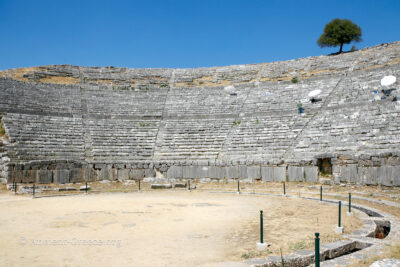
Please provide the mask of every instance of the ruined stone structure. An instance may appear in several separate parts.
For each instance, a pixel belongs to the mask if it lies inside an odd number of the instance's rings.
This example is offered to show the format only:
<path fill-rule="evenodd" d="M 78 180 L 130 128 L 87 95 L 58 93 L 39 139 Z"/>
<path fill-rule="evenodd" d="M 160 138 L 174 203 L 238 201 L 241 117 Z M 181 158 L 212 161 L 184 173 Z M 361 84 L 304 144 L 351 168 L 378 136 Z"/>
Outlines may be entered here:
<path fill-rule="evenodd" d="M 400 186 L 400 103 L 392 100 L 400 91 L 398 83 L 393 86 L 395 90 L 381 100 L 374 101 L 374 91 L 384 89 L 380 85 L 381 78 L 386 75 L 400 76 L 400 41 L 339 55 L 312 57 L 273 63 L 190 69 L 135 69 L 106 67 L 102 68 L 61 65 L 17 69 L 0 72 L 0 110 L 6 135 L 0 147 L 0 178 L 9 182 L 62 183 L 101 180 L 156 178 L 177 179 L 197 178 L 216 179 L 261 179 L 265 181 L 302 181 L 317 182 L 321 174 L 332 174 L 333 181 L 392 186 Z M 322 90 L 316 103 L 307 102 L 309 92 L 316 89 Z M 303 102 L 304 114 L 298 114 L 298 102 Z"/>

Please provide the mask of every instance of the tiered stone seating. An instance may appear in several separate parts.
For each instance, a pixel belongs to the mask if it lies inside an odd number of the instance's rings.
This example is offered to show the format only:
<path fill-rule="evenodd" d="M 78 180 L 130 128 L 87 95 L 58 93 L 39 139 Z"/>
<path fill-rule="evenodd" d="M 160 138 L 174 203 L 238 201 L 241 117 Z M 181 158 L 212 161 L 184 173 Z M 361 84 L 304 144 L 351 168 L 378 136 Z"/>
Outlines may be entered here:
<path fill-rule="evenodd" d="M 83 138 L 82 121 L 80 118 L 60 117 L 9 113 L 3 116 L 3 121 L 7 129 L 10 144 L 7 147 L 9 157 L 14 161 L 46 160 L 65 159 L 84 160 L 84 147 Z"/>
<path fill-rule="evenodd" d="M 0 111 L 11 112 L 42 114 L 77 114 L 81 113 L 80 106 L 81 108 L 79 87 L 76 85 L 41 84 L 32 84 L 23 82 L 15 81 L 8 79 L 0 78 L 0 89 L 1 93 L 0 102 Z"/>
<path fill-rule="evenodd" d="M 397 121 L 400 114 L 398 103 L 386 103 L 378 102 L 373 104 L 361 106 L 350 106 L 337 109 L 329 109 L 322 111 L 310 121 L 309 125 L 304 130 L 299 141 L 295 145 L 292 157 L 295 158 L 311 159 L 315 156 L 322 153 L 339 153 L 355 155 L 365 154 L 379 154 L 380 152 L 393 151 L 393 149 L 400 148 L 400 125 Z"/>
<path fill-rule="evenodd" d="M 254 161 L 280 168 L 282 164 L 315 164 L 315 158 L 324 153 L 357 155 L 399 151 L 400 106 L 390 98 L 374 101 L 374 91 L 381 91 L 380 81 L 385 74 L 400 77 L 400 43 L 398 42 L 338 55 L 313 57 L 272 63 L 191 69 L 145 69 L 76 67 L 67 65 L 38 67 L 0 72 L 0 109 L 9 139 L 7 153 L 13 162 L 25 162 L 39 160 L 75 160 L 77 169 L 82 161 L 91 180 L 96 170 L 102 178 L 109 177 L 114 168 L 129 168 L 130 162 L 141 162 L 134 168 L 154 168 L 165 171 L 172 165 L 205 164 L 238 165 L 251 164 L 249 171 L 241 171 L 251 178 L 261 177 Z M 308 93 L 319 88 L 322 93 L 316 97 L 322 101 L 310 103 Z M 300 116 L 296 105 L 301 102 L 306 113 Z M 201 177 L 203 169 L 199 167 L 195 172 L 191 177 Z M 400 97 L 398 85 L 391 95 Z M 121 177 L 128 177 L 127 170 L 121 171 Z M 60 163 L 59 169 L 65 170 L 65 166 Z M 286 179 L 283 171 L 279 179 Z M 317 177 L 313 169 L 313 181 Z M 304 178 L 299 170 L 298 178 Z M 155 173 L 150 170 L 146 175 Z"/>
<path fill-rule="evenodd" d="M 92 146 L 93 160 L 96 162 L 111 162 L 139 160 L 148 160 L 152 158 L 159 125 L 159 120 L 139 120 L 105 119 L 97 119 L 95 120 L 90 120 L 88 125 L 92 141 Z"/>
<path fill-rule="evenodd" d="M 224 87 L 214 87 L 178 88 L 170 89 L 165 106 L 165 113 L 168 117 L 181 116 L 213 116 L 237 114 L 240 110 L 240 108 L 246 97 L 247 91 L 253 86 L 249 85 L 247 89 L 236 86 L 233 91 L 224 90 Z"/>
<path fill-rule="evenodd" d="M 218 154 L 221 149 L 230 129 L 232 128 L 233 119 L 191 119 L 187 120 L 168 120 L 162 123 L 165 124 L 160 133 L 157 142 L 156 149 L 154 155 L 154 159 L 159 160 L 195 160 L 202 159 L 215 160 Z"/>
<path fill-rule="evenodd" d="M 235 121 L 232 131 L 227 138 L 226 143 L 221 151 L 220 158 L 223 159 L 243 160 L 247 159 L 260 160 L 265 161 L 277 159 L 282 159 L 287 149 L 291 146 L 294 139 L 304 126 L 308 118 L 294 113 L 290 113 L 288 114 L 270 115 L 267 117 L 243 117 Z"/>
<path fill-rule="evenodd" d="M 86 86 L 83 93 L 87 103 L 88 115 L 100 115 L 112 117 L 113 116 L 123 116 L 127 117 L 132 116 L 142 117 L 147 116 L 162 116 L 163 110 L 167 95 L 167 88 L 153 88 L 146 90 L 139 90 L 135 91 L 127 90 L 112 90 L 99 86 Z"/>

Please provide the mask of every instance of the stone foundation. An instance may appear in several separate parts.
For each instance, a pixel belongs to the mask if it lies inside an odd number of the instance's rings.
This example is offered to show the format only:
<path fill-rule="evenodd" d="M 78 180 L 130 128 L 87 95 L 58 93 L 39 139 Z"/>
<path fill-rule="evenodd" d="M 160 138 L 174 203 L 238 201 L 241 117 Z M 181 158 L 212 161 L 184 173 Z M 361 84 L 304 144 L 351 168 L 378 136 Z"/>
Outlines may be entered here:
<path fill-rule="evenodd" d="M 88 181 L 115 180 L 123 181 L 145 179 L 151 181 L 192 179 L 225 180 L 239 179 L 248 181 L 259 180 L 263 182 L 299 182 L 318 183 L 321 175 L 318 166 L 312 165 L 316 160 L 309 162 L 309 166 L 293 163 L 289 164 L 284 162 L 280 165 L 265 165 L 261 163 L 249 165 L 244 165 L 239 162 L 234 162 L 219 164 L 209 161 L 198 161 L 187 163 L 169 161 L 165 162 L 149 162 L 111 163 L 85 163 L 73 161 L 53 160 L 55 161 L 40 161 L 20 164 L 8 163 L 7 168 L 7 182 L 30 183 L 75 183 Z M 400 165 L 391 165 L 399 160 L 398 156 L 386 154 L 374 157 L 381 159 L 375 163 L 369 160 L 345 160 L 340 156 L 331 159 L 333 163 L 333 169 L 332 182 L 336 184 L 347 183 L 365 185 L 400 186 Z M 377 166 L 377 162 L 384 165 Z"/>

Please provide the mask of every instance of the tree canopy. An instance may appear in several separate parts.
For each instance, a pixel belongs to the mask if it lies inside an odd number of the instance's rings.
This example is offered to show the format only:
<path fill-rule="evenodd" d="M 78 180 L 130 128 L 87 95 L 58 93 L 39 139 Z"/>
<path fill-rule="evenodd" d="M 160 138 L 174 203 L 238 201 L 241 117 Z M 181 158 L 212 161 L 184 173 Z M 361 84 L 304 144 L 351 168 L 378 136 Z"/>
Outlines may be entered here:
<path fill-rule="evenodd" d="M 342 53 L 343 44 L 348 44 L 353 41 L 357 42 L 362 41 L 361 37 L 362 33 L 360 27 L 351 21 L 347 19 L 341 19 L 337 18 L 326 24 L 323 34 L 319 38 L 317 42 L 320 47 L 331 47 L 340 46 L 339 53 Z"/>

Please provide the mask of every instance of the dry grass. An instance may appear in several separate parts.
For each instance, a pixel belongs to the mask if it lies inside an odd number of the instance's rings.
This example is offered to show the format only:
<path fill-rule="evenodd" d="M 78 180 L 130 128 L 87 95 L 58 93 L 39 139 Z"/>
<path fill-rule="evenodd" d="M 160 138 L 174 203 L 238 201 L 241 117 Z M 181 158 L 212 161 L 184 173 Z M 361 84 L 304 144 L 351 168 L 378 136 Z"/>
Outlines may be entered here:
<path fill-rule="evenodd" d="M 388 258 L 393 258 L 400 259 L 400 243 L 394 243 L 396 244 L 387 245 L 384 250 L 382 254 L 374 256 L 368 259 L 364 260 L 353 260 L 352 263 L 348 264 L 347 267 L 366 267 L 370 266 L 373 262 L 383 259 Z"/>
<path fill-rule="evenodd" d="M 51 76 L 50 76 L 44 78 L 42 78 L 37 81 L 43 83 L 61 84 L 79 84 L 79 80 L 78 78 L 70 77 Z"/>
<path fill-rule="evenodd" d="M 7 138 L 7 137 L 2 121 L 2 117 L 0 117 L 0 138 Z"/>
<path fill-rule="evenodd" d="M 22 77 L 26 74 L 32 73 L 36 71 L 40 71 L 45 69 L 42 67 L 27 67 L 29 68 L 24 68 L 10 69 L 5 71 L 1 71 L 0 73 L 0 77 L 9 78 L 13 79 L 18 81 L 29 82 L 29 79 L 24 77 Z"/>
<path fill-rule="evenodd" d="M 176 87 L 213 87 L 230 85 L 233 83 L 229 80 L 219 79 L 215 82 L 212 80 L 214 80 L 213 76 L 204 76 L 196 79 L 194 79 L 190 82 L 175 82 L 174 85 Z"/>

